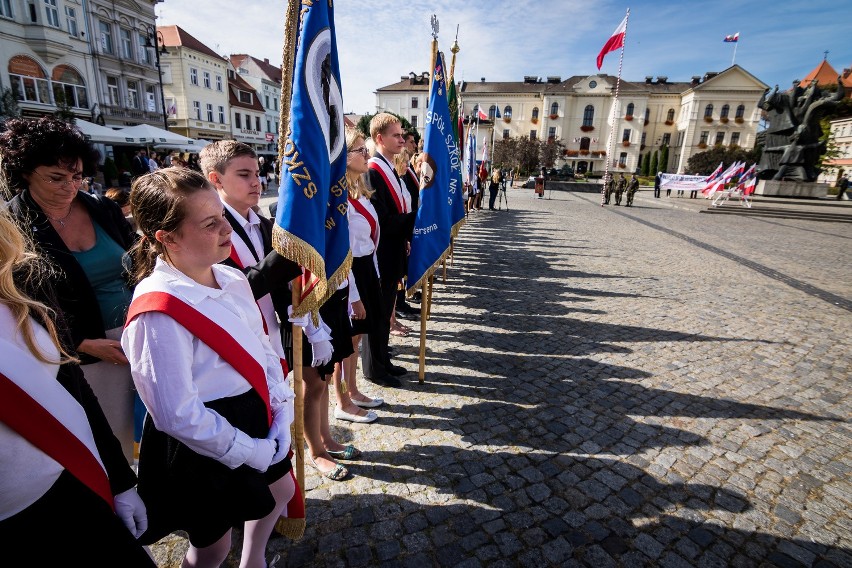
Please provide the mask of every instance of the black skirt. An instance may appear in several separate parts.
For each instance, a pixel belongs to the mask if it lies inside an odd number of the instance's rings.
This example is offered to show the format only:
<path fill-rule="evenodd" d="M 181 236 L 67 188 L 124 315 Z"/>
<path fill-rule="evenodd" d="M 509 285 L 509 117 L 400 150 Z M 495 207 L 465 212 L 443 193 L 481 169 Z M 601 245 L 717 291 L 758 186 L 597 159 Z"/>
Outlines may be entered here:
<path fill-rule="evenodd" d="M 331 360 L 327 364 L 317 368 L 321 377 L 332 374 L 335 363 L 341 362 L 354 352 L 352 345 L 352 329 L 349 317 L 349 286 L 337 291 L 320 307 L 319 313 L 323 321 L 331 330 L 333 354 Z M 311 347 L 303 331 L 303 367 L 310 367 L 312 362 L 312 351 Z"/>
<path fill-rule="evenodd" d="M 376 270 L 372 255 L 353 258 L 352 271 L 360 297 L 366 312 L 366 320 L 352 320 L 352 335 L 366 334 L 378 330 L 376 326 L 382 312 L 381 293 L 380 282 Z"/>
<path fill-rule="evenodd" d="M 185 530 L 192 545 L 199 548 L 209 546 L 217 541 L 232 527 L 248 520 L 259 519 L 271 513 L 276 503 L 268 487 L 291 470 L 291 461 L 287 458 L 262 473 L 246 465 L 232 469 L 214 459 L 199 454 L 174 438 L 157 430 L 149 414 L 145 421 L 140 449 L 138 491 L 147 508 L 149 528 L 139 539 L 144 544 L 151 544 L 177 530 Z M 265 438 L 269 430 L 266 408 L 258 393 L 252 389 L 241 395 L 207 402 L 205 406 L 223 416 L 230 424 L 254 438 Z"/>

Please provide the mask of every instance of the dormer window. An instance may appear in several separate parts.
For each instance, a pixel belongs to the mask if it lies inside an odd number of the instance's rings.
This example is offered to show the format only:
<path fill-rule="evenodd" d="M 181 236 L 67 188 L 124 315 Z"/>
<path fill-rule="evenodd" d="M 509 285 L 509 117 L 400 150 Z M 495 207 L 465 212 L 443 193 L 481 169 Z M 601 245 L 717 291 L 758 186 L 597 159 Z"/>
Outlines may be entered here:
<path fill-rule="evenodd" d="M 240 90 L 238 92 L 239 101 L 242 103 L 248 104 L 252 104 L 252 93 Z"/>

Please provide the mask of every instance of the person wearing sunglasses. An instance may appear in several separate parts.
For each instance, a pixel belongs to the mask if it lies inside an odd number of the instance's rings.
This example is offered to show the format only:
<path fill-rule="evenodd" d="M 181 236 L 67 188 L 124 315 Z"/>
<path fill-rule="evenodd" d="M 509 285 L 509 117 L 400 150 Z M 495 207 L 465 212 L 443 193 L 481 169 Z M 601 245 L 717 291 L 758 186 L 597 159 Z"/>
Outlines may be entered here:
<path fill-rule="evenodd" d="M 14 195 L 9 204 L 10 211 L 25 234 L 33 240 L 39 255 L 53 266 L 38 293 L 54 294 L 71 338 L 75 356 L 80 360 L 84 373 L 129 461 L 134 457 L 134 394 L 129 366 L 119 341 L 127 309 L 132 298 L 125 255 L 137 238 L 118 205 L 108 199 L 99 198 L 81 190 L 83 178 L 95 172 L 99 154 L 75 126 L 51 116 L 36 120 L 9 119 L 0 138 L 1 172 L 7 187 Z"/>

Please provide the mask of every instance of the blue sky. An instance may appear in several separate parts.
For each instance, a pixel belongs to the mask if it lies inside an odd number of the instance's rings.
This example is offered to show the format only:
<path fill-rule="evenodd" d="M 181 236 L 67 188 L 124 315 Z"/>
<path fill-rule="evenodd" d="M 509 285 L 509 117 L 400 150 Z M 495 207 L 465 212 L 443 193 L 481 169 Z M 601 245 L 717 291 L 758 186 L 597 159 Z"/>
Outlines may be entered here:
<path fill-rule="evenodd" d="M 722 43 L 723 36 L 740 32 L 735 62 L 768 85 L 785 88 L 819 64 L 828 49 L 828 60 L 838 72 L 852 66 L 852 11 L 846 0 L 774 1 L 738 0 L 700 1 L 495 0 L 480 2 L 452 0 L 393 2 L 386 0 L 341 0 L 335 3 L 336 27 L 345 110 L 358 113 L 375 112 L 375 89 L 395 82 L 412 71 L 419 73 L 429 69 L 430 15 L 437 14 L 440 23 L 439 48 L 448 53 L 459 25 L 458 41 L 460 45 L 455 74 L 457 80 L 520 81 L 526 75 L 567 77 L 594 74 L 596 54 L 622 19 L 628 6 L 631 10 L 622 78 L 640 81 L 646 76 L 666 75 L 670 81 L 687 81 L 693 76 L 730 67 L 734 44 Z M 195 0 L 168 0 L 156 6 L 160 25 L 177 24 L 222 55 L 247 53 L 280 65 L 285 1 L 281 0 L 205 0 L 201 13 Z M 618 52 L 606 57 L 601 72 L 615 75 L 618 68 Z"/>

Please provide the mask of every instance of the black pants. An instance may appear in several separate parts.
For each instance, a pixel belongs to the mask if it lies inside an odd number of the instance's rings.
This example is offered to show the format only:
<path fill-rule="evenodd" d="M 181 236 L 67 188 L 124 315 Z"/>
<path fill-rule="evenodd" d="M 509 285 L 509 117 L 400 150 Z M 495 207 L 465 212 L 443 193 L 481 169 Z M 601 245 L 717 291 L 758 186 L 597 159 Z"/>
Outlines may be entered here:
<path fill-rule="evenodd" d="M 498 195 L 499 187 L 489 188 L 489 209 L 494 209 L 495 203 Z"/>
<path fill-rule="evenodd" d="M 654 191 L 654 197 L 656 198 L 660 198 L 661 190 L 659 186 L 655 186 Z"/>
<path fill-rule="evenodd" d="M 391 359 L 387 356 L 390 331 L 390 322 L 394 309 L 396 297 L 398 279 L 382 277 L 380 281 L 381 285 L 381 310 L 376 327 L 376 331 L 363 337 L 362 342 L 362 352 L 369 352 L 375 354 L 375 357 L 367 358 L 362 357 L 363 372 L 366 377 L 376 379 L 386 376 Z M 382 356 L 386 359 L 380 362 Z"/>

